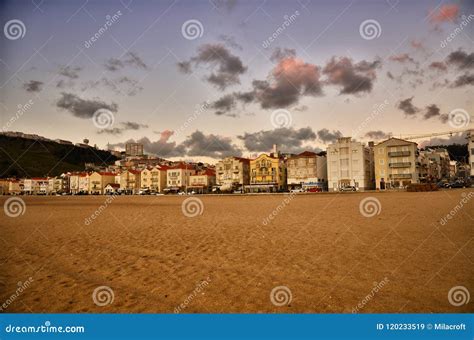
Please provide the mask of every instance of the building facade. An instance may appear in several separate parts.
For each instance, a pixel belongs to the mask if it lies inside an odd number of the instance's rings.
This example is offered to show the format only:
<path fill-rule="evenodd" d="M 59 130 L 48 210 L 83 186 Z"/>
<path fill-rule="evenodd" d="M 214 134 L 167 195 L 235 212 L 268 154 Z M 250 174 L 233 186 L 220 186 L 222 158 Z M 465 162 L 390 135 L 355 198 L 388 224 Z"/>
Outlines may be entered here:
<path fill-rule="evenodd" d="M 327 189 L 327 163 L 326 156 L 320 156 L 313 152 L 306 151 L 287 159 L 287 182 L 289 190 L 299 188 L 304 189 L 308 189 L 315 187 L 325 190 Z"/>
<path fill-rule="evenodd" d="M 235 157 L 227 157 L 217 163 L 216 168 L 216 183 L 221 191 L 225 191 L 242 190 L 244 186 L 249 184 L 250 176 L 250 160 L 245 158 Z"/>
<path fill-rule="evenodd" d="M 369 146 L 353 140 L 349 137 L 343 137 L 338 139 L 335 143 L 330 144 L 327 149 L 327 167 L 328 185 L 329 191 L 337 191 L 347 187 L 354 187 L 358 190 L 371 190 L 375 188 L 374 171 L 374 158 L 373 143 L 369 143 Z"/>
<path fill-rule="evenodd" d="M 272 155 L 262 154 L 255 159 L 250 160 L 250 180 L 249 185 L 245 187 L 245 192 L 276 192 L 286 190 L 287 186 L 287 180 L 286 165 L 284 159 L 277 154 L 279 153 L 272 153 Z"/>
<path fill-rule="evenodd" d="M 471 130 L 468 134 L 468 145 L 469 157 L 470 173 L 470 177 L 473 178 L 474 176 L 474 130 Z"/>
<path fill-rule="evenodd" d="M 109 184 L 111 184 L 115 182 L 115 174 L 110 172 L 94 172 L 90 175 L 89 180 L 89 194 L 104 194 L 105 192 L 105 187 Z"/>
<path fill-rule="evenodd" d="M 126 143 L 125 150 L 127 156 L 142 156 L 144 152 L 144 148 L 143 144 L 139 143 Z"/>
<path fill-rule="evenodd" d="M 190 176 L 189 181 L 190 181 L 188 189 L 194 191 L 198 193 L 207 193 L 212 191 L 212 189 L 216 184 L 216 172 L 210 169 L 205 169 L 207 170 L 200 171 L 195 174 Z"/>
<path fill-rule="evenodd" d="M 196 172 L 195 168 L 191 164 L 180 163 L 167 169 L 167 191 L 175 191 L 186 190 L 190 183 L 190 176 L 195 174 Z"/>
<path fill-rule="evenodd" d="M 141 171 L 141 190 L 144 191 L 154 192 L 156 193 L 163 192 L 166 187 L 167 171 L 168 167 L 163 165 L 164 166 L 156 166 L 147 168 Z"/>
<path fill-rule="evenodd" d="M 375 175 L 376 181 L 376 188 L 381 190 L 388 189 L 396 189 L 403 188 L 411 183 L 420 183 L 420 170 L 421 166 L 418 155 L 417 143 L 396 138 L 391 138 L 378 144 L 374 148 Z M 432 170 L 428 168 L 427 171 L 428 176 Z"/>
<path fill-rule="evenodd" d="M 120 191 L 126 194 L 138 194 L 141 186 L 141 171 L 137 170 L 133 170 L 132 169 L 124 171 L 120 174 Z"/>

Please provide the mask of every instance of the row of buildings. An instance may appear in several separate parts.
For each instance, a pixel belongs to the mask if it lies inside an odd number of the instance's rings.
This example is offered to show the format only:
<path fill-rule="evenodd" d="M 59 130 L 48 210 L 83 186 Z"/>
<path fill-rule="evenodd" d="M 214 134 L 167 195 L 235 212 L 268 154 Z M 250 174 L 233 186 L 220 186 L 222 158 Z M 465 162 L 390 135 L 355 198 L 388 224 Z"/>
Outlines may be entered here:
<path fill-rule="evenodd" d="M 105 168 L 90 166 L 89 171 L 65 173 L 58 177 L 50 178 L 0 179 L 0 193 L 9 194 L 104 194 L 119 193 L 128 194 L 193 192 L 198 193 L 217 192 L 279 192 L 289 190 L 317 191 L 362 190 L 382 190 L 403 188 L 411 183 L 435 182 L 463 177 L 473 176 L 470 165 L 452 161 L 446 149 L 428 149 L 420 151 L 416 143 L 398 138 L 390 138 L 377 144 L 371 142 L 365 144 L 348 137 L 344 137 L 329 145 L 326 152 L 317 153 L 306 151 L 299 154 L 281 154 L 275 145 L 271 153 L 260 155 L 253 159 L 237 157 L 228 157 L 218 161 L 216 165 L 184 162 L 170 162 L 163 159 L 143 155 L 143 147 L 139 145 L 127 146 L 126 157 Z M 469 141 L 470 163 L 474 169 L 474 139 L 472 133 Z"/>

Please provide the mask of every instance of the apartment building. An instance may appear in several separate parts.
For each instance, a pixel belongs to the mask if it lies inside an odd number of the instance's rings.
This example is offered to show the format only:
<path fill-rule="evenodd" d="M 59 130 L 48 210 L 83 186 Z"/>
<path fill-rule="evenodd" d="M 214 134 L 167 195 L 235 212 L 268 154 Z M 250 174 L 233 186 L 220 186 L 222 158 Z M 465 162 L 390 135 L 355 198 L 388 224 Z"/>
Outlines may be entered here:
<path fill-rule="evenodd" d="M 335 143 L 330 144 L 327 149 L 327 167 L 328 185 L 329 191 L 337 191 L 350 186 L 354 187 L 358 190 L 370 190 L 375 188 L 374 177 L 374 154 L 372 142 L 367 146 L 363 143 L 351 139 L 351 137 L 343 137 L 338 139 Z"/>
<path fill-rule="evenodd" d="M 81 173 L 80 173 L 78 177 L 78 193 L 87 194 L 89 191 L 89 173 L 85 172 Z"/>
<path fill-rule="evenodd" d="M 436 168 L 436 172 L 432 173 L 433 180 L 438 181 L 442 179 L 448 179 L 450 176 L 450 158 L 449 154 L 447 150 L 443 148 L 437 149 L 428 149 L 420 152 L 420 154 L 427 158 L 434 164 Z"/>
<path fill-rule="evenodd" d="M 48 189 L 49 183 L 48 178 L 42 178 L 36 177 L 38 178 L 25 179 L 24 182 L 24 193 L 28 195 L 45 195 L 48 193 Z"/>
<path fill-rule="evenodd" d="M 178 165 L 172 166 L 167 169 L 167 191 L 177 191 L 185 189 L 189 186 L 190 180 L 190 176 L 196 173 L 194 166 L 189 164 L 183 163 L 179 163 Z"/>
<path fill-rule="evenodd" d="M 378 144 L 374 148 L 374 155 L 376 188 L 381 190 L 402 188 L 411 183 L 420 183 L 420 170 L 421 164 L 419 161 L 417 143 L 396 138 L 390 138 Z M 428 175 L 432 170 L 427 169 Z"/>
<path fill-rule="evenodd" d="M 53 177 L 48 179 L 48 193 L 51 194 L 55 194 L 62 193 L 64 190 L 63 179 L 60 177 Z"/>
<path fill-rule="evenodd" d="M 321 156 L 309 151 L 305 151 L 297 155 L 288 158 L 286 163 L 287 165 L 287 183 L 289 189 L 297 189 L 295 188 L 307 189 L 315 187 L 325 190 L 327 189 L 327 161 L 326 156 Z"/>
<path fill-rule="evenodd" d="M 156 166 L 147 168 L 141 171 L 141 190 L 145 191 L 156 192 L 163 192 L 166 187 L 167 173 L 168 167 L 163 165 L 161 166 Z"/>
<path fill-rule="evenodd" d="M 209 193 L 216 184 L 216 175 L 215 171 L 210 169 L 206 169 L 198 172 L 194 175 L 190 175 L 189 182 L 188 191 L 192 190 L 198 193 Z"/>
<path fill-rule="evenodd" d="M 125 193 L 128 194 L 138 194 L 141 186 L 141 172 L 140 170 L 136 170 L 130 169 L 131 170 L 126 170 L 121 173 L 120 176 L 120 190 Z"/>
<path fill-rule="evenodd" d="M 271 155 L 261 154 L 257 158 L 250 160 L 250 180 L 249 185 L 245 187 L 245 192 L 278 192 L 287 188 L 287 180 L 286 165 L 283 157 L 280 157 L 277 152 L 273 152 Z"/>
<path fill-rule="evenodd" d="M 89 177 L 89 194 L 104 194 L 105 192 L 105 187 L 109 184 L 111 184 L 115 182 L 115 173 L 107 172 L 93 172 Z"/>
<path fill-rule="evenodd" d="M 144 152 L 144 148 L 143 144 L 139 143 L 126 143 L 125 147 L 127 156 L 142 156 Z"/>
<path fill-rule="evenodd" d="M 242 190 L 244 186 L 249 184 L 250 178 L 250 160 L 245 158 L 235 157 L 228 157 L 219 161 L 216 166 L 216 183 L 219 187 L 221 191 L 225 191 Z"/>

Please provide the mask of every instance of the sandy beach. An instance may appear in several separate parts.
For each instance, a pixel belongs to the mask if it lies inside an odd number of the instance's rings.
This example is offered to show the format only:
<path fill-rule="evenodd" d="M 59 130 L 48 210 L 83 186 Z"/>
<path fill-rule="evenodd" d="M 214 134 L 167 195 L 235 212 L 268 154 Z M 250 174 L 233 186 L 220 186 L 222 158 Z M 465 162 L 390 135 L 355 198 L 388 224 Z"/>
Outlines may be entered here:
<path fill-rule="evenodd" d="M 196 217 L 185 216 L 181 205 L 187 196 L 122 196 L 107 200 L 106 196 L 21 197 L 25 204 L 24 214 L 11 218 L 2 212 L 0 219 L 0 303 L 4 303 L 3 312 L 46 312 L 253 313 L 314 313 L 474 312 L 474 196 L 469 196 L 473 189 L 454 189 L 424 193 L 390 192 L 382 193 L 310 194 L 302 195 L 198 196 Z M 471 294 L 470 303 L 454 306 L 448 297 L 450 290 L 458 286 L 464 286 Z M 360 213 L 360 202 L 367 197 L 376 198 L 380 204 L 374 213 Z M 454 209 L 464 197 L 462 209 Z M 8 197 L 0 197 L 2 207 Z M 451 218 L 442 220 L 451 213 Z"/>

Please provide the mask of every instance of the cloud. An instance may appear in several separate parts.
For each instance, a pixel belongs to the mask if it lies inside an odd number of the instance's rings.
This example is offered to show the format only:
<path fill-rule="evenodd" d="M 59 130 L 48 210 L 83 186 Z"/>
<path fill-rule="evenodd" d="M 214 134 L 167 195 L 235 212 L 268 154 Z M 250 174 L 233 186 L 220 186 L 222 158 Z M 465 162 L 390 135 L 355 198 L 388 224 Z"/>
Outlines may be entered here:
<path fill-rule="evenodd" d="M 91 118 L 96 111 L 100 109 L 106 109 L 114 112 L 118 112 L 118 105 L 115 103 L 108 104 L 98 99 L 93 99 L 87 100 L 83 99 L 76 95 L 71 93 L 61 92 L 61 98 L 57 101 L 56 106 L 61 109 L 63 109 L 71 113 L 76 117 L 86 119 Z"/>
<path fill-rule="evenodd" d="M 337 59 L 333 57 L 324 68 L 323 72 L 328 78 L 327 83 L 332 85 L 341 86 L 340 94 L 355 94 L 361 92 L 371 92 L 376 75 L 375 71 L 380 65 L 380 61 L 377 60 L 373 62 L 362 61 L 354 65 L 350 58 L 344 57 Z"/>
<path fill-rule="evenodd" d="M 115 94 L 133 96 L 144 89 L 141 87 L 137 81 L 127 76 L 124 76 L 113 79 L 103 77 L 96 81 L 92 81 L 85 83 L 82 89 L 84 91 L 91 88 L 97 88 L 101 86 L 105 88 L 109 89 L 115 93 Z"/>
<path fill-rule="evenodd" d="M 365 135 L 365 137 L 370 139 L 377 140 L 387 139 L 391 137 L 393 135 L 390 133 L 386 133 L 380 130 L 376 130 L 372 131 L 368 131 Z"/>
<path fill-rule="evenodd" d="M 425 48 L 421 41 L 413 40 L 412 39 L 410 43 L 411 47 L 412 47 L 417 50 L 425 50 Z"/>
<path fill-rule="evenodd" d="M 432 23 L 436 23 L 451 22 L 455 21 L 458 16 L 459 12 L 459 6 L 456 4 L 444 4 L 435 10 L 431 11 L 430 16 L 430 20 Z"/>
<path fill-rule="evenodd" d="M 462 144 L 466 144 L 467 132 L 463 132 L 461 133 L 455 133 L 451 136 L 447 137 L 448 138 L 433 137 L 428 140 L 423 141 L 419 142 L 419 146 L 420 148 L 424 148 L 428 146 L 441 145 Z"/>
<path fill-rule="evenodd" d="M 423 116 L 424 119 L 427 120 L 434 117 L 439 117 L 440 115 L 440 110 L 438 106 L 434 104 L 433 104 L 426 107 L 426 110 Z"/>
<path fill-rule="evenodd" d="M 222 35 L 219 36 L 219 40 L 222 41 L 228 46 L 235 49 L 239 50 L 243 50 L 242 46 L 236 42 L 234 37 L 222 34 Z"/>
<path fill-rule="evenodd" d="M 297 129 L 284 127 L 271 130 L 264 130 L 252 133 L 245 133 L 237 137 L 244 141 L 244 145 L 247 150 L 251 152 L 269 152 L 272 148 L 273 144 L 277 144 L 284 148 L 285 152 L 294 153 L 298 153 L 305 150 L 309 150 L 312 148 L 302 146 L 306 142 L 311 142 L 316 140 L 316 133 L 309 127 Z"/>
<path fill-rule="evenodd" d="M 389 70 L 386 74 L 389 79 L 394 80 L 395 77 L 393 75 Z"/>
<path fill-rule="evenodd" d="M 461 87 L 467 85 L 474 85 L 474 74 L 466 74 L 459 76 L 454 82 L 451 87 Z"/>
<path fill-rule="evenodd" d="M 121 135 L 124 132 L 130 130 L 138 130 L 144 128 L 148 128 L 148 125 L 134 122 L 126 121 L 128 122 L 123 122 L 119 123 L 120 127 L 108 128 L 102 129 L 98 131 L 98 135 L 99 134 Z"/>
<path fill-rule="evenodd" d="M 388 58 L 392 61 L 395 61 L 400 63 L 404 63 L 409 62 L 415 63 L 414 59 L 407 54 L 408 53 L 402 53 L 404 54 L 394 55 L 393 55 Z"/>
<path fill-rule="evenodd" d="M 433 69 L 441 71 L 446 71 L 447 69 L 447 65 L 443 62 L 433 62 L 428 66 L 432 69 Z"/>
<path fill-rule="evenodd" d="M 235 94 L 229 94 L 220 98 L 211 104 L 210 107 L 215 110 L 216 110 L 215 114 L 218 115 L 223 115 L 228 112 L 232 110 L 236 107 L 236 98 Z"/>
<path fill-rule="evenodd" d="M 58 74 L 71 79 L 75 79 L 79 78 L 79 73 L 82 69 L 82 67 L 76 66 L 75 67 L 71 66 L 63 66 L 65 67 L 61 67 Z"/>
<path fill-rule="evenodd" d="M 219 43 L 220 44 L 205 44 L 198 47 L 197 55 L 186 61 L 180 62 L 177 64 L 178 70 L 184 73 L 190 73 L 192 70 L 192 66 L 197 67 L 203 64 L 211 68 L 211 74 L 206 76 L 206 80 L 220 90 L 224 90 L 228 87 L 236 84 L 240 84 L 239 76 L 247 71 L 247 67 L 244 66 L 240 58 L 232 54 L 224 45 Z"/>
<path fill-rule="evenodd" d="M 459 69 L 465 69 L 474 68 L 474 52 L 469 54 L 461 50 L 459 50 L 449 54 L 446 60 L 446 63 L 453 65 L 454 65 Z"/>
<path fill-rule="evenodd" d="M 420 109 L 416 107 L 412 104 L 412 101 L 414 97 L 411 97 L 400 101 L 398 104 L 397 108 L 401 110 L 407 115 L 413 115 L 420 111 Z"/>
<path fill-rule="evenodd" d="M 34 80 L 30 80 L 30 81 L 23 84 L 23 88 L 28 92 L 40 92 L 44 83 L 40 81 Z"/>
<path fill-rule="evenodd" d="M 111 57 L 105 61 L 104 66 L 107 70 L 111 72 L 115 72 L 124 68 L 127 66 L 131 66 L 140 69 L 147 70 L 148 68 L 147 64 L 134 52 L 131 51 L 126 53 L 122 59 L 119 59 Z"/>
<path fill-rule="evenodd" d="M 331 131 L 325 128 L 320 130 L 317 133 L 318 139 L 322 141 L 323 143 L 328 144 L 334 142 L 339 138 L 343 137 L 343 135 L 340 131 L 336 130 Z"/>
<path fill-rule="evenodd" d="M 296 50 L 294 49 L 282 48 L 279 47 L 275 48 L 270 57 L 270 60 L 274 62 L 279 62 L 283 59 L 287 58 L 292 57 L 294 58 L 296 55 Z"/>
<path fill-rule="evenodd" d="M 187 137 L 185 141 L 179 145 L 186 150 L 186 156 L 201 156 L 214 158 L 218 158 L 218 159 L 230 156 L 241 156 L 242 152 L 234 143 L 233 145 L 231 138 L 212 134 L 206 135 L 202 131 L 197 130 Z"/>

